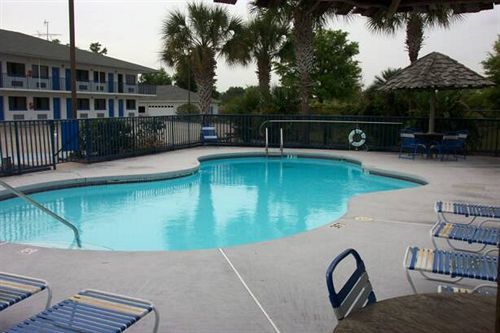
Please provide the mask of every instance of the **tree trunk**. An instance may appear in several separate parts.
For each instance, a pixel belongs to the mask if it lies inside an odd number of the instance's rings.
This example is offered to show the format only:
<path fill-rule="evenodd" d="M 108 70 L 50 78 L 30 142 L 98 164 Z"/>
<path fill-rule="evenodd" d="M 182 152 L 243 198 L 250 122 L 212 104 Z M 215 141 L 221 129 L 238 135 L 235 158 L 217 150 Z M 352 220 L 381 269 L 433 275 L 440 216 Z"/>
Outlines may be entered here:
<path fill-rule="evenodd" d="M 410 13 L 407 24 L 406 35 L 406 46 L 410 60 L 412 65 L 418 58 L 419 52 L 423 45 L 424 36 L 423 23 L 422 17 L 417 13 Z"/>
<path fill-rule="evenodd" d="M 309 102 L 311 81 L 311 74 L 313 70 L 314 62 L 314 48 L 313 43 L 314 39 L 313 24 L 313 18 L 310 12 L 306 11 L 299 6 L 294 11 L 293 15 L 294 23 L 294 27 L 293 31 L 295 39 L 295 52 L 297 68 L 299 73 L 299 91 L 301 107 L 301 114 L 310 114 Z"/>
<path fill-rule="evenodd" d="M 271 62 L 270 58 L 267 54 L 258 58 L 257 63 L 257 70 L 256 72 L 258 76 L 260 95 L 261 93 L 261 104 L 265 104 L 270 98 L 270 92 L 271 70 Z"/>
<path fill-rule="evenodd" d="M 193 72 L 194 78 L 198 88 L 199 102 L 200 110 L 202 114 L 208 114 L 210 108 L 215 81 L 215 76 L 216 62 L 215 57 L 212 52 L 204 52 L 203 56 L 198 57 L 193 65 Z"/>

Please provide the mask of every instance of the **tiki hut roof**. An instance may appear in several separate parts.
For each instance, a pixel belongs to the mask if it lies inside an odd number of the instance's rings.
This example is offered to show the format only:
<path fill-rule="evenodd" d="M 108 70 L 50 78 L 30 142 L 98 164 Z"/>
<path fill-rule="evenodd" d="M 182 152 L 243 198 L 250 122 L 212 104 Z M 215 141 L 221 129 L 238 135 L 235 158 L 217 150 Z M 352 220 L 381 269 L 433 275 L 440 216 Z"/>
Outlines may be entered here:
<path fill-rule="evenodd" d="M 358 13 L 364 16 L 374 16 L 389 13 L 415 11 L 428 11 L 435 5 L 447 6 L 453 10 L 456 14 L 477 12 L 489 9 L 493 9 L 494 4 L 500 4 L 499 0 L 380 0 L 376 1 L 366 0 L 303 0 L 306 1 L 315 1 L 321 7 L 325 6 L 336 10 L 337 14 L 344 15 L 354 13 Z M 263 7 L 279 6 L 287 0 L 257 0 L 257 5 Z M 214 0 L 214 2 L 235 4 L 238 0 Z"/>
<path fill-rule="evenodd" d="M 380 90 L 411 89 L 455 89 L 480 88 L 494 85 L 494 83 L 451 58 L 438 52 L 433 52 L 417 60 L 415 63 L 404 69 L 398 74 L 389 80 Z"/>

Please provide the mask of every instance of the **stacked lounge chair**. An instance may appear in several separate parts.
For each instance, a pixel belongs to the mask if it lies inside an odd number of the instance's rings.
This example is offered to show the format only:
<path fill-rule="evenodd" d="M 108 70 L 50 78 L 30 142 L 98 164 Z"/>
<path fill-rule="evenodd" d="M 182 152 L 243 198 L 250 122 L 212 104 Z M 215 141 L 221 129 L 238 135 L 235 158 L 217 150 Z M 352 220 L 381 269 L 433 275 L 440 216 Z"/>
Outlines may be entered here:
<path fill-rule="evenodd" d="M 34 295 L 46 290 L 48 295 L 46 305 L 47 309 L 50 305 L 52 295 L 50 287 L 46 281 L 34 278 L 4 272 L 0 272 L 0 311 L 4 310 L 13 305 Z"/>
<path fill-rule="evenodd" d="M 115 333 L 124 331 L 151 312 L 155 312 L 155 321 L 154 332 L 157 332 L 159 323 L 159 316 L 153 304 L 147 301 L 95 290 L 85 290 L 18 324 L 10 328 L 6 333 L 37 332 L 66 333 Z"/>
<path fill-rule="evenodd" d="M 449 214 L 460 215 L 471 218 L 469 224 L 473 222 L 478 218 L 484 218 L 488 221 L 491 219 L 500 219 L 500 207 L 496 206 L 484 205 L 480 204 L 459 202 L 451 201 L 438 201 L 435 205 L 435 210 L 438 215 L 440 221 L 448 222 L 446 218 L 445 214 Z"/>

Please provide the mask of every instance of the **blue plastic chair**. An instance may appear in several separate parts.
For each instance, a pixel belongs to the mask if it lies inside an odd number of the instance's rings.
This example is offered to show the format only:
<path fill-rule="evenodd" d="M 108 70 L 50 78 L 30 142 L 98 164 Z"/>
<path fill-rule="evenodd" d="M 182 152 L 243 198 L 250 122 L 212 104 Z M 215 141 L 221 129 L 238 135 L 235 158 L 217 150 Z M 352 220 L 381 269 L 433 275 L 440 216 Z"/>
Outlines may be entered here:
<path fill-rule="evenodd" d="M 329 266 L 326 273 L 326 281 L 329 293 L 329 298 L 335 314 L 338 320 L 342 320 L 344 318 L 350 313 L 360 309 L 368 305 L 376 302 L 376 297 L 374 293 L 366 271 L 364 263 L 359 254 L 353 249 L 347 249 L 335 258 Z M 337 293 L 333 280 L 333 273 L 338 264 L 349 255 L 353 256 L 356 262 L 356 269 L 352 274 L 344 285 Z"/>
<path fill-rule="evenodd" d="M 201 140 L 203 144 L 212 143 L 217 143 L 218 141 L 218 137 L 216 131 L 214 127 L 204 126 L 201 130 Z"/>
<path fill-rule="evenodd" d="M 406 158 L 415 159 L 416 154 L 420 151 L 423 153 L 427 154 L 428 152 L 427 148 L 425 144 L 417 140 L 415 136 L 415 132 L 411 129 L 402 130 L 400 135 L 401 141 L 399 158 Z M 404 154 L 406 151 L 407 155 Z"/>
<path fill-rule="evenodd" d="M 430 147 L 430 152 L 435 151 L 438 156 L 440 156 L 442 162 L 446 156 L 453 156 L 454 160 L 458 160 L 457 155 L 462 154 L 465 158 L 465 151 L 464 153 L 465 145 L 465 139 L 461 139 L 456 132 L 449 132 L 444 135 L 442 141 Z"/>

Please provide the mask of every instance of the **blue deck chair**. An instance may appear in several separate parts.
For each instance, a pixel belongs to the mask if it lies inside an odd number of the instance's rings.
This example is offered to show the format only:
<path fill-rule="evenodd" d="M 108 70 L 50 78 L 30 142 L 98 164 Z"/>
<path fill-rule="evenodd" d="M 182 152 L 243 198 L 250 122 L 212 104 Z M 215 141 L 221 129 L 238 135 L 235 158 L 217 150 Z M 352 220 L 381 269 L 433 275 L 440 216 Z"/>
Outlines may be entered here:
<path fill-rule="evenodd" d="M 155 321 L 154 332 L 157 332 L 159 323 L 159 316 L 153 304 L 147 301 L 104 292 L 95 290 L 87 290 L 79 293 L 24 321 L 10 328 L 6 333 L 19 333 L 23 332 L 38 333 L 44 332 L 59 333 L 115 333 L 124 331 L 151 312 L 155 312 Z"/>
<path fill-rule="evenodd" d="M 212 143 L 217 143 L 218 141 L 218 137 L 216 131 L 214 127 L 210 127 L 206 126 L 201 128 L 201 141 L 203 144 Z"/>
<path fill-rule="evenodd" d="M 481 204 L 463 202 L 447 201 L 437 201 L 435 204 L 435 210 L 437 214 L 440 221 L 449 222 L 446 217 L 446 214 L 460 215 L 470 219 L 471 220 L 465 223 L 470 224 L 478 218 L 483 218 L 482 224 L 491 221 L 494 219 L 500 219 L 500 206 L 496 206 Z"/>
<path fill-rule="evenodd" d="M 455 223 L 449 223 L 437 221 L 431 230 L 431 239 L 435 248 L 439 248 L 436 243 L 436 238 L 444 238 L 450 247 L 456 250 L 470 252 L 482 252 L 488 245 L 498 247 L 500 246 L 500 228 L 488 228 L 479 226 Z M 469 244 L 483 244 L 481 248 L 474 250 L 467 247 L 463 247 L 459 248 L 451 243 L 450 240 L 465 242 Z"/>
<path fill-rule="evenodd" d="M 427 154 L 427 148 L 425 144 L 417 140 L 415 136 L 415 132 L 411 129 L 408 129 L 401 131 L 400 136 L 401 143 L 400 144 L 400 149 L 399 158 L 406 158 L 415 159 L 416 154 L 419 152 Z"/>
<path fill-rule="evenodd" d="M 465 142 L 464 139 L 460 139 L 458 133 L 452 132 L 454 133 L 446 133 L 443 137 L 442 142 L 432 145 L 429 150 L 431 154 L 434 151 L 439 156 L 441 161 L 444 161 L 445 157 L 453 156 L 454 160 L 458 160 L 457 155 L 464 154 L 464 146 Z"/>
<path fill-rule="evenodd" d="M 46 290 L 48 295 L 46 303 L 46 309 L 50 306 L 52 295 L 51 289 L 46 281 L 29 277 L 2 272 L 0 272 L 0 311 L 2 311 L 13 305 L 34 295 L 45 290 Z"/>
<path fill-rule="evenodd" d="M 404 259 L 404 266 L 406 270 L 407 279 L 414 293 L 416 293 L 416 289 L 410 275 L 410 271 L 417 271 L 421 273 L 423 277 L 429 280 L 444 282 L 451 282 L 455 283 L 465 278 L 496 282 L 497 278 L 498 260 L 498 256 L 491 256 L 454 251 L 449 251 L 434 249 L 429 249 L 414 247 L 408 247 Z M 433 278 L 429 273 L 445 276 L 449 279 Z"/>
<path fill-rule="evenodd" d="M 353 249 L 347 249 L 335 258 L 329 266 L 326 273 L 326 281 L 329 293 L 329 298 L 335 314 L 338 320 L 341 320 L 351 313 L 377 301 L 367 274 L 364 263 L 359 254 Z M 349 255 L 353 256 L 356 262 L 356 269 L 342 288 L 337 293 L 333 280 L 333 273 L 338 264 Z"/>

